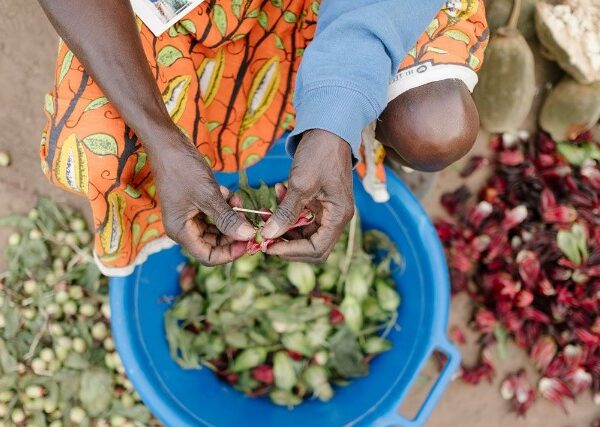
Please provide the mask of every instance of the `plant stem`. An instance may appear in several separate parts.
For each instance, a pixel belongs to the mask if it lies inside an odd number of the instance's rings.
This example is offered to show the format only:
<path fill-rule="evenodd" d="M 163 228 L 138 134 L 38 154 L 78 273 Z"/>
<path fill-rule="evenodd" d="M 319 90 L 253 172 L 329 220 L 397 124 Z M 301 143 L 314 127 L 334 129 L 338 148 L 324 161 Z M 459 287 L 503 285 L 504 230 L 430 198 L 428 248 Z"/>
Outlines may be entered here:
<path fill-rule="evenodd" d="M 522 0 L 513 0 L 513 7 L 507 25 L 508 28 L 515 30 L 517 26 L 521 11 L 521 8 Z"/>
<path fill-rule="evenodd" d="M 232 209 L 237 212 L 252 213 L 262 215 L 267 215 L 269 216 L 273 214 L 271 212 L 254 210 L 250 209 L 241 208 L 237 207 L 233 207 Z"/>

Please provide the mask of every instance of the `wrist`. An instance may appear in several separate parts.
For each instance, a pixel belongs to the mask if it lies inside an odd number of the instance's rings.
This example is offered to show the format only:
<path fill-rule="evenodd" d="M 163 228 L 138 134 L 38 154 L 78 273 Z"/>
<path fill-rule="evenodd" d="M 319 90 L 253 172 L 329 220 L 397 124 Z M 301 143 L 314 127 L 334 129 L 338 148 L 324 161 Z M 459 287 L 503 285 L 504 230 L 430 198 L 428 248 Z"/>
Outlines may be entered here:
<path fill-rule="evenodd" d="M 310 145 L 309 151 L 318 150 L 322 153 L 321 157 L 324 159 L 330 159 L 334 158 L 341 159 L 352 159 L 352 147 L 346 140 L 336 134 L 323 129 L 316 128 L 307 130 L 302 134 L 300 142 L 298 144 L 298 151 Z"/>

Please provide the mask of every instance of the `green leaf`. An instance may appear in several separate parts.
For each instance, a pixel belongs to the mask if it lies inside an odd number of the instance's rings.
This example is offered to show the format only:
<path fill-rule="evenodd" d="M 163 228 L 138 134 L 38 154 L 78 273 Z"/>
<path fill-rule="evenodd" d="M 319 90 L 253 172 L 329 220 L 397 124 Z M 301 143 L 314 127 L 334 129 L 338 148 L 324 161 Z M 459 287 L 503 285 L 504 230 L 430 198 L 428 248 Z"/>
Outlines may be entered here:
<path fill-rule="evenodd" d="M 578 247 L 578 243 L 574 236 L 569 232 L 565 230 L 559 230 L 557 234 L 557 244 L 565 256 L 575 264 L 580 266 L 581 262 L 581 257 L 580 252 Z"/>
<path fill-rule="evenodd" d="M 140 224 L 136 223 L 135 222 L 132 226 L 132 237 L 134 245 L 137 245 L 139 242 L 141 235 L 141 228 Z"/>
<path fill-rule="evenodd" d="M 160 235 L 159 234 L 158 230 L 154 228 L 150 228 L 144 232 L 141 238 L 141 242 L 143 243 L 151 239 L 156 238 Z"/>
<path fill-rule="evenodd" d="M 283 15 L 284 21 L 289 23 L 293 23 L 297 22 L 297 16 L 293 12 L 289 11 L 286 10 Z"/>
<path fill-rule="evenodd" d="M 135 172 L 136 174 L 140 172 L 145 165 L 147 161 L 147 154 L 144 152 L 138 152 L 137 155 L 137 161 L 135 167 Z"/>
<path fill-rule="evenodd" d="M 471 41 L 468 35 L 463 32 L 459 30 L 453 29 L 448 29 L 444 31 L 444 37 L 448 37 L 454 40 L 463 42 L 468 45 Z"/>
<path fill-rule="evenodd" d="M 159 220 L 159 216 L 156 214 L 152 214 L 148 216 L 147 221 L 149 223 L 153 223 L 158 221 Z"/>
<path fill-rule="evenodd" d="M 270 0 L 273 5 L 278 8 L 281 8 L 282 6 L 282 0 Z"/>
<path fill-rule="evenodd" d="M 4 340 L 0 338 L 0 368 L 2 369 L 2 373 L 5 374 L 11 373 L 16 371 L 17 367 L 17 361 L 15 357 L 11 354 Z"/>
<path fill-rule="evenodd" d="M 583 144 L 582 145 L 582 146 L 585 151 L 586 160 L 587 159 L 592 159 L 600 162 L 600 149 L 598 146 L 598 144 L 592 141 L 590 141 Z"/>
<path fill-rule="evenodd" d="M 45 97 L 45 110 L 51 115 L 53 115 L 55 111 L 54 104 L 54 98 L 52 95 L 48 94 L 46 94 Z"/>
<path fill-rule="evenodd" d="M 575 166 L 580 166 L 585 161 L 587 157 L 585 149 L 577 146 L 572 143 L 568 142 L 558 142 L 556 147 L 559 154 L 569 163 Z"/>
<path fill-rule="evenodd" d="M 93 369 L 82 373 L 80 386 L 79 397 L 84 408 L 92 416 L 98 416 L 104 413 L 109 407 L 112 401 L 113 389 L 112 378 L 110 374 L 106 371 L 98 369 Z"/>
<path fill-rule="evenodd" d="M 130 185 L 127 185 L 124 191 L 126 194 L 135 199 L 138 199 L 141 195 L 141 194 L 138 190 L 134 188 Z"/>
<path fill-rule="evenodd" d="M 86 137 L 83 140 L 84 145 L 93 153 L 97 155 L 103 156 L 108 155 L 118 155 L 118 146 L 116 141 L 114 137 L 108 134 L 102 133 L 96 133 L 98 134 L 93 134 Z"/>
<path fill-rule="evenodd" d="M 480 62 L 479 58 L 478 58 L 474 55 L 470 55 L 469 60 L 469 65 L 472 69 L 476 69 L 479 66 Z"/>
<path fill-rule="evenodd" d="M 254 154 L 254 153 L 246 157 L 246 158 L 244 161 L 244 167 L 249 167 L 257 163 L 261 158 L 258 154 Z"/>
<path fill-rule="evenodd" d="M 108 103 L 108 99 L 107 98 L 103 96 L 96 99 L 90 102 L 87 106 L 84 111 L 85 112 L 91 111 L 99 108 L 107 104 Z"/>
<path fill-rule="evenodd" d="M 55 375 L 55 379 L 59 382 L 60 388 L 60 397 L 62 402 L 67 402 L 73 399 L 77 394 L 79 390 L 81 372 L 77 371 L 69 370 L 62 370 L 59 374 Z"/>
<path fill-rule="evenodd" d="M 262 9 L 259 14 L 258 19 L 259 24 L 263 29 L 267 30 L 268 24 L 268 15 Z"/>
<path fill-rule="evenodd" d="M 496 341 L 498 355 L 501 360 L 505 360 L 508 354 L 507 350 L 507 346 L 508 336 L 506 329 L 499 323 L 497 323 L 494 328 L 494 334 Z"/>
<path fill-rule="evenodd" d="M 5 299 L 2 311 L 3 316 L 5 321 L 4 332 L 4 337 L 9 340 L 15 337 L 19 329 L 19 325 L 21 318 L 18 307 L 14 306 L 10 307 L 8 299 Z M 28 256 L 33 256 L 33 254 L 29 254 Z"/>
<path fill-rule="evenodd" d="M 313 1 L 311 4 L 311 8 L 314 14 L 317 15 L 319 14 L 320 7 L 320 3 L 316 1 Z"/>
<path fill-rule="evenodd" d="M 282 50 L 286 49 L 285 48 L 283 41 L 280 36 L 279 36 L 276 34 L 274 34 L 275 38 L 275 43 L 276 47 Z"/>
<path fill-rule="evenodd" d="M 213 21 L 216 27 L 222 36 L 225 36 L 227 29 L 227 18 L 226 13 L 222 6 L 217 3 L 213 8 L 212 15 Z"/>
<path fill-rule="evenodd" d="M 213 130 L 221 125 L 221 122 L 217 121 L 210 121 L 212 122 L 208 122 L 207 125 L 206 125 L 209 132 Z"/>
<path fill-rule="evenodd" d="M 178 33 L 182 34 L 183 35 L 192 34 L 196 33 L 196 29 L 195 25 L 193 21 L 189 19 L 184 19 L 178 23 L 177 29 Z"/>
<path fill-rule="evenodd" d="M 175 26 L 171 26 L 168 31 L 169 36 L 172 37 L 177 37 L 179 34 Z"/>
<path fill-rule="evenodd" d="M 70 352 L 64 362 L 64 366 L 71 369 L 80 370 L 84 370 L 88 369 L 89 365 L 88 360 L 78 353 Z"/>
<path fill-rule="evenodd" d="M 178 49 L 172 46 L 168 45 L 161 49 L 157 56 L 157 62 L 161 65 L 167 67 L 171 66 L 176 60 L 183 57 L 182 52 Z"/>
<path fill-rule="evenodd" d="M 368 372 L 368 366 L 364 359 L 361 349 L 353 333 L 347 327 L 343 327 L 330 338 L 331 360 L 331 367 L 340 375 L 344 377 L 356 377 L 365 376 Z"/>
<path fill-rule="evenodd" d="M 571 229 L 571 233 L 576 243 L 583 260 L 584 262 L 589 256 L 587 241 L 587 234 L 584 226 L 579 223 L 574 223 Z"/>
<path fill-rule="evenodd" d="M 429 24 L 425 31 L 430 38 L 434 36 L 433 35 L 437 29 L 438 29 L 440 24 L 438 19 L 436 18 L 434 18 Z"/>
<path fill-rule="evenodd" d="M 285 390 L 290 390 L 297 384 L 297 377 L 293 362 L 286 352 L 280 351 L 275 354 L 273 358 L 273 372 L 275 385 L 279 388 Z"/>
<path fill-rule="evenodd" d="M 260 9 L 258 8 L 257 8 L 247 13 L 246 17 L 249 18 L 256 18 L 259 14 Z"/>
<path fill-rule="evenodd" d="M 449 53 L 445 50 L 438 48 L 434 46 L 428 46 L 427 49 L 428 52 L 431 52 L 440 54 L 444 55 Z"/>
<path fill-rule="evenodd" d="M 58 84 L 60 84 L 66 75 L 71 66 L 74 54 L 69 50 L 65 55 L 65 56 L 61 65 L 60 71 L 59 73 Z"/>
<path fill-rule="evenodd" d="M 234 15 L 236 18 L 240 18 L 240 15 L 242 0 L 232 0 L 231 5 L 232 11 Z"/>
<path fill-rule="evenodd" d="M 246 137 L 242 143 L 241 148 L 242 150 L 246 150 L 250 148 L 255 142 L 259 140 L 259 137 L 251 135 L 251 136 Z"/>

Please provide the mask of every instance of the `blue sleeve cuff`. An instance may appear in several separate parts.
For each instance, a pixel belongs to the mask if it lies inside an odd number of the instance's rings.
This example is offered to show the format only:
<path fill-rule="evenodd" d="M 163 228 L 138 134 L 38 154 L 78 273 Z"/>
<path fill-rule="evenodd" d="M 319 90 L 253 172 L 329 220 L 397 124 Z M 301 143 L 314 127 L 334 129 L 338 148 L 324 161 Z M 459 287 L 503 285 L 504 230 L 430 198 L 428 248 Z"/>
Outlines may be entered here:
<path fill-rule="evenodd" d="M 322 129 L 335 134 L 346 141 L 351 145 L 355 163 L 359 157 L 362 130 L 379 115 L 383 107 L 379 107 L 360 91 L 343 82 L 338 82 L 331 84 L 327 83 L 311 89 L 305 88 L 302 98 L 296 105 L 296 126 L 288 138 L 286 145 L 286 149 L 289 155 L 293 156 L 304 132 L 313 129 Z"/>

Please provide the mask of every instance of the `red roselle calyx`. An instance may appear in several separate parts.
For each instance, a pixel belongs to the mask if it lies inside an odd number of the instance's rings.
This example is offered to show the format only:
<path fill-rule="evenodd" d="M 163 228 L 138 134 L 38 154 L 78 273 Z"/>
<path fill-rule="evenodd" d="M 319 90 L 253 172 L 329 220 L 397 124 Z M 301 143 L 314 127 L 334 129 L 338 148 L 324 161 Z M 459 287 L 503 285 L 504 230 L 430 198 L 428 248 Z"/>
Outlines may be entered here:
<path fill-rule="evenodd" d="M 528 381 L 524 369 L 520 369 L 518 372 L 509 374 L 501 385 L 500 393 L 503 399 L 510 401 L 513 410 L 519 415 L 524 415 L 535 401 L 535 393 Z"/>
<path fill-rule="evenodd" d="M 482 354 L 497 340 L 512 339 L 530 355 L 538 370 L 538 390 L 540 395 L 563 407 L 565 398 L 571 399 L 588 390 L 600 397 L 600 168 L 597 154 L 600 147 L 588 134 L 572 142 L 571 150 L 580 150 L 582 158 L 575 164 L 571 164 L 560 154 L 556 143 L 545 134 L 541 133 L 526 140 L 506 145 L 500 136 L 491 141 L 496 155 L 487 161 L 480 157 L 469 160 L 461 173 L 464 178 L 488 162 L 493 170 L 490 177 L 473 199 L 465 184 L 443 196 L 441 202 L 450 216 L 436 222 L 436 229 L 447 251 L 453 292 L 466 292 L 476 304 L 472 325 L 481 335 L 479 341 Z M 503 383 L 502 394 L 518 414 L 524 414 L 534 402 L 535 393 L 528 384 L 524 372 L 520 371 L 508 376 Z M 475 366 L 462 368 L 462 380 L 474 385 L 484 378 L 491 378 L 494 368 L 489 358 L 483 357 Z"/>

